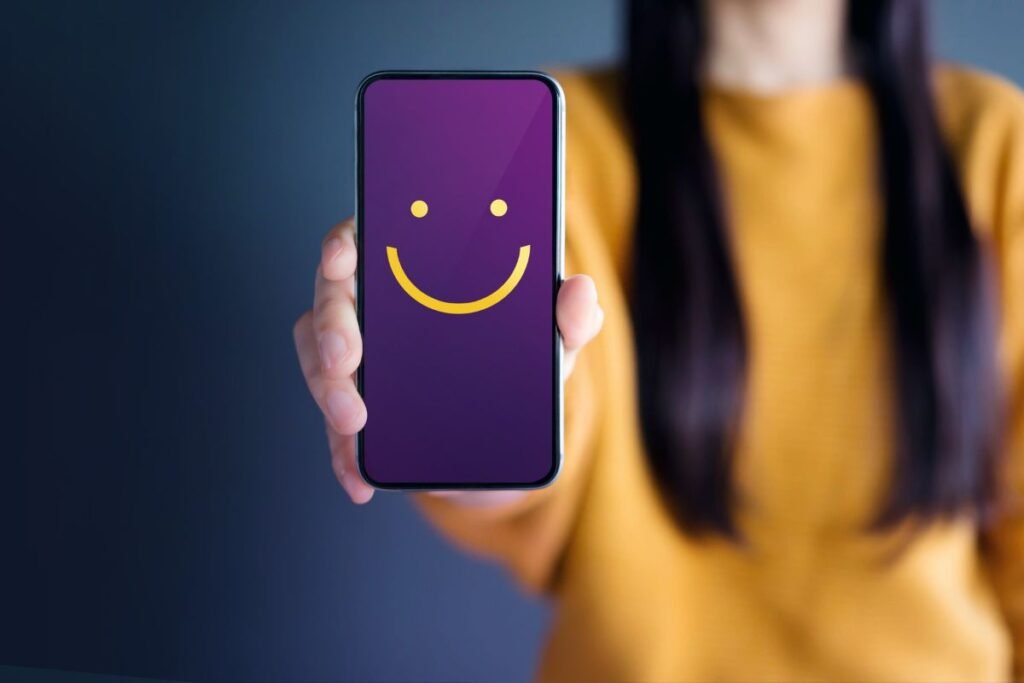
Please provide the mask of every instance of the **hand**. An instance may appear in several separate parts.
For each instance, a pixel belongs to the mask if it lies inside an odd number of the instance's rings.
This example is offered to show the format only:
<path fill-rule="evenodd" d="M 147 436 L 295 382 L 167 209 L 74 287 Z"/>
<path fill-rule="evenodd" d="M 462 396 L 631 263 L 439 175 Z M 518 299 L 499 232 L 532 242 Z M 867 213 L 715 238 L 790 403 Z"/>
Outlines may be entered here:
<path fill-rule="evenodd" d="M 313 308 L 302 315 L 294 326 L 294 338 L 301 367 L 311 394 L 325 416 L 327 436 L 335 475 L 354 503 L 361 504 L 371 500 L 374 489 L 361 479 L 355 461 L 355 435 L 364 427 L 367 417 L 366 407 L 356 389 L 353 375 L 362 357 L 362 341 L 355 310 L 354 285 L 357 258 L 353 219 L 348 219 L 331 230 L 324 239 L 320 264 L 317 269 Z M 592 279 L 584 274 L 565 279 L 559 291 L 556 304 L 556 319 L 564 341 L 563 378 L 571 373 L 580 349 L 597 334 L 603 323 L 603 312 L 598 304 L 596 288 Z M 478 492 L 455 492 L 442 494 L 465 503 L 485 505 L 506 502 L 523 494 L 517 491 L 482 491 Z"/>

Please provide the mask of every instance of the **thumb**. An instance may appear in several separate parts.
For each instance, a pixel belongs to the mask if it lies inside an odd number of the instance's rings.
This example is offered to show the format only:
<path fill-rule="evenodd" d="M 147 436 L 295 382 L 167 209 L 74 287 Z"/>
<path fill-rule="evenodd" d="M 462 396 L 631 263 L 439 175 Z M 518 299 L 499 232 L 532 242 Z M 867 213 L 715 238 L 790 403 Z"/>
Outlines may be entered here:
<path fill-rule="evenodd" d="M 556 303 L 556 316 L 559 329 L 567 352 L 577 351 L 592 339 L 600 329 L 603 321 L 603 312 L 599 305 L 596 286 L 592 278 L 586 275 L 574 275 L 564 281 L 559 291 Z"/>

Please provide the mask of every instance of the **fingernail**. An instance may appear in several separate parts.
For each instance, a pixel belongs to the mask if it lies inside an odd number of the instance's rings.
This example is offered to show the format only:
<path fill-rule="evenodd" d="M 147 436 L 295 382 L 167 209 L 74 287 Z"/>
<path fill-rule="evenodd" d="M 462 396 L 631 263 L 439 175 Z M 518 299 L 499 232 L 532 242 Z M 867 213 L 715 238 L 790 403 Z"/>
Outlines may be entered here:
<path fill-rule="evenodd" d="M 603 323 L 605 315 L 603 309 L 599 305 L 596 310 L 595 319 L 595 329 L 600 329 Z"/>
<path fill-rule="evenodd" d="M 354 402 L 353 397 L 347 392 L 340 390 L 334 390 L 327 394 L 326 403 L 329 415 L 336 430 L 340 432 L 339 426 L 344 425 L 350 416 Z"/>
<path fill-rule="evenodd" d="M 341 239 L 336 237 L 332 237 L 324 244 L 324 261 L 326 265 L 334 261 L 343 251 L 343 243 Z"/>
<path fill-rule="evenodd" d="M 329 370 L 342 362 L 347 354 L 348 348 L 343 336 L 333 331 L 326 331 L 320 336 L 319 345 L 323 370 Z"/>
<path fill-rule="evenodd" d="M 343 485 L 353 502 L 360 505 L 369 501 L 373 495 L 373 490 L 368 488 L 360 476 L 355 471 L 347 471 L 343 477 Z"/>

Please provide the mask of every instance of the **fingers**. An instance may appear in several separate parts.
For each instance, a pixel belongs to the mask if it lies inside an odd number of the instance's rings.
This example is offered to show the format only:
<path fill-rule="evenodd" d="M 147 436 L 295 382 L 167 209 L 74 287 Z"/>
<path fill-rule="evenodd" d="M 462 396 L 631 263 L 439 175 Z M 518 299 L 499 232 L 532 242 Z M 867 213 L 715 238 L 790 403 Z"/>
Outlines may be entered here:
<path fill-rule="evenodd" d="M 355 436 L 339 434 L 328 425 L 326 431 L 331 454 L 332 468 L 338 481 L 354 503 L 363 504 L 369 501 L 374 493 L 374 489 L 363 481 L 358 472 L 355 457 Z"/>
<path fill-rule="evenodd" d="M 332 281 L 341 281 L 352 277 L 356 272 L 357 252 L 354 239 L 355 221 L 350 218 L 336 225 L 325 237 L 322 245 L 321 268 L 324 277 Z"/>
<path fill-rule="evenodd" d="M 357 252 L 354 236 L 354 222 L 350 219 L 333 228 L 324 239 L 320 264 L 317 270 L 314 306 L 295 323 L 294 336 L 301 368 L 311 394 L 325 416 L 333 469 L 340 483 L 355 504 L 366 503 L 373 495 L 374 489 L 364 482 L 357 469 L 354 436 L 365 426 L 367 415 L 365 405 L 351 378 L 361 359 L 362 343 L 354 301 L 354 278 L 357 266 Z M 566 279 L 560 288 L 556 305 L 556 318 L 564 343 L 563 368 L 565 377 L 571 372 L 577 354 L 601 329 L 604 315 L 598 303 L 596 287 L 590 276 L 579 275 Z M 463 500 L 469 504 L 486 504 L 494 501 L 493 495 L 477 500 L 472 497 Z"/>
<path fill-rule="evenodd" d="M 325 378 L 321 372 L 319 349 L 316 342 L 313 324 L 313 312 L 309 311 L 303 315 L 295 325 L 294 336 L 301 368 L 311 394 L 325 416 L 333 469 L 340 483 L 353 501 L 360 504 L 366 502 L 372 497 L 373 489 L 362 480 L 356 467 L 354 450 L 355 434 L 365 425 L 366 409 L 350 378 L 336 380 Z"/>
<path fill-rule="evenodd" d="M 294 329 L 295 342 L 302 370 L 311 394 L 321 409 L 333 429 L 343 435 L 352 435 L 362 429 L 366 420 L 366 408 L 354 385 L 352 378 L 347 376 L 339 379 L 326 377 L 322 371 L 318 345 L 314 336 L 313 319 L 313 312 L 307 312 L 297 322 Z"/>
<path fill-rule="evenodd" d="M 560 288 L 556 304 L 556 317 L 563 340 L 565 352 L 563 356 L 563 378 L 568 377 L 574 366 L 578 351 L 597 335 L 603 325 L 604 313 L 598 303 L 596 287 L 591 277 L 584 275 L 575 275 L 565 280 Z"/>
<path fill-rule="evenodd" d="M 312 321 L 321 367 L 325 376 L 334 380 L 350 376 L 356 369 L 361 361 L 362 343 L 354 302 L 350 293 L 347 281 L 330 281 L 319 272 L 317 279 Z"/>
<path fill-rule="evenodd" d="M 598 304 L 596 287 L 592 279 L 585 275 L 575 275 L 565 280 L 560 288 L 556 304 L 556 315 L 559 328 L 567 351 L 576 351 L 592 339 L 600 329 L 603 319 L 603 312 Z"/>
<path fill-rule="evenodd" d="M 320 359 L 319 363 L 324 376 L 331 379 L 340 379 L 352 375 L 361 360 L 362 344 L 353 297 L 356 260 L 356 250 L 352 235 L 352 221 L 347 221 L 332 229 L 323 243 L 321 264 L 317 271 L 313 313 L 313 327 Z"/>
<path fill-rule="evenodd" d="M 353 220 L 348 220 L 333 228 L 324 239 L 320 264 L 317 270 L 313 309 L 307 312 L 296 322 L 293 333 L 301 368 L 311 394 L 324 415 L 333 469 L 340 483 L 354 503 L 363 504 L 373 496 L 373 488 L 363 481 L 356 466 L 354 436 L 366 423 L 366 409 L 351 377 L 361 360 L 362 344 L 354 303 L 354 278 L 357 260 Z"/>

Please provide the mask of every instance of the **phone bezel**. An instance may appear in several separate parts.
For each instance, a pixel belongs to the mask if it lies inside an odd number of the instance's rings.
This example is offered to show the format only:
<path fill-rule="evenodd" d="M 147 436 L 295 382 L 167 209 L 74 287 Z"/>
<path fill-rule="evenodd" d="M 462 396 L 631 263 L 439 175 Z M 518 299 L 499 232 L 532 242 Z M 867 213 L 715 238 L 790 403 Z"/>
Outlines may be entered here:
<path fill-rule="evenodd" d="M 378 80 L 391 79 L 442 79 L 457 80 L 528 79 L 543 82 L 552 93 L 554 112 L 553 123 L 554 203 L 554 284 L 551 303 L 551 316 L 553 335 L 553 402 L 556 408 L 553 417 L 552 465 L 549 471 L 540 479 L 530 482 L 386 482 L 374 480 L 366 471 L 363 430 L 356 435 L 356 459 L 358 472 L 365 482 L 379 490 L 532 490 L 546 487 L 556 479 L 562 468 L 564 456 L 564 417 L 562 369 L 563 344 L 555 318 L 555 303 L 564 278 L 564 216 L 565 98 L 560 84 L 550 75 L 540 71 L 495 71 L 473 70 L 440 71 L 422 70 L 386 70 L 371 73 L 360 82 L 355 96 L 355 165 L 356 187 L 355 212 L 356 226 L 355 237 L 358 255 L 355 292 L 358 325 L 361 331 L 365 329 L 363 317 L 363 301 L 364 255 L 362 214 L 363 188 L 363 141 L 364 95 L 369 86 Z M 365 362 L 361 362 L 356 372 L 356 386 L 361 395 L 365 396 L 364 377 Z"/>

